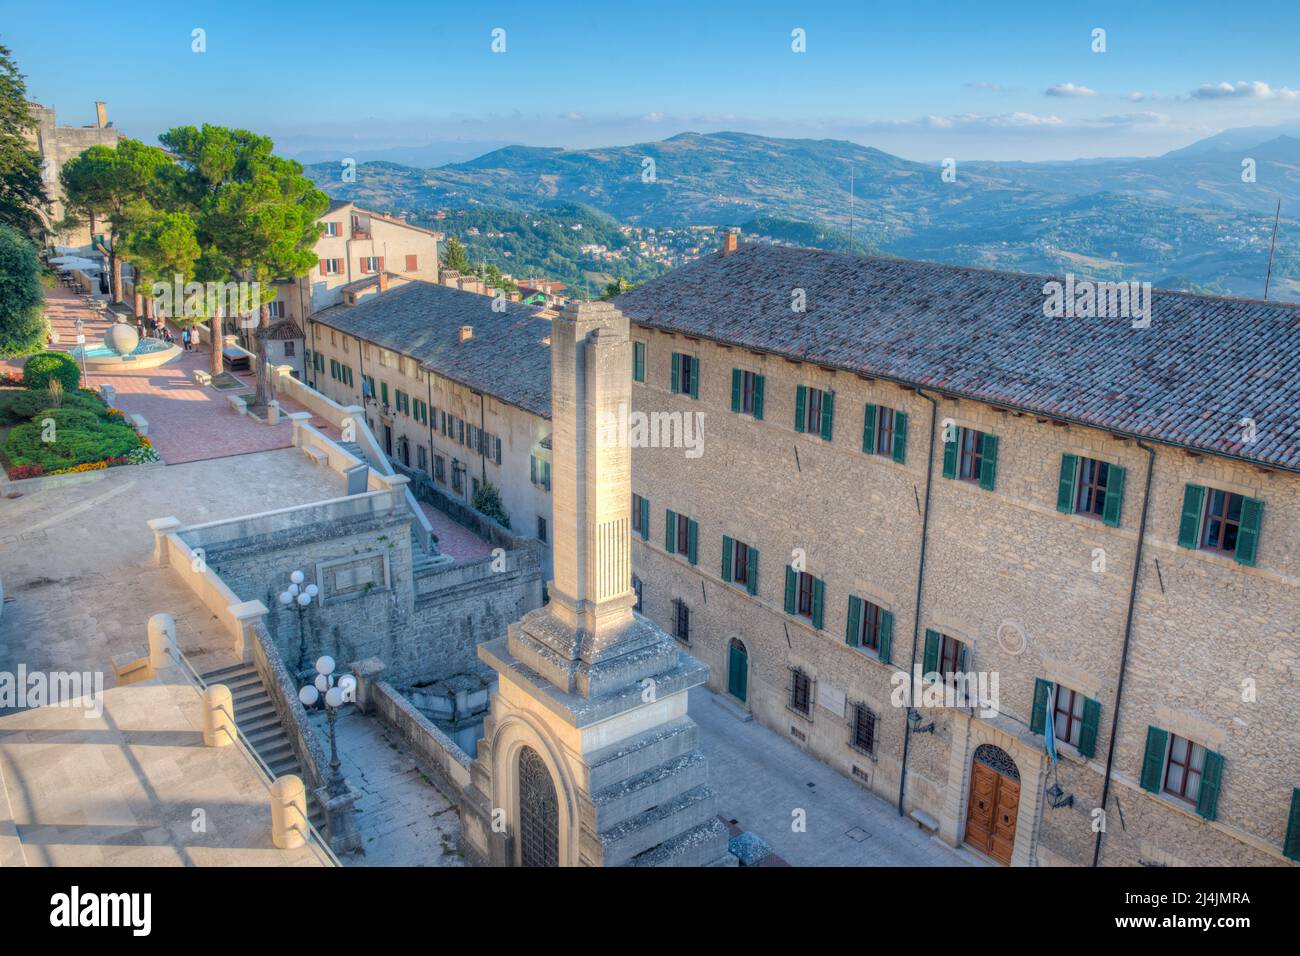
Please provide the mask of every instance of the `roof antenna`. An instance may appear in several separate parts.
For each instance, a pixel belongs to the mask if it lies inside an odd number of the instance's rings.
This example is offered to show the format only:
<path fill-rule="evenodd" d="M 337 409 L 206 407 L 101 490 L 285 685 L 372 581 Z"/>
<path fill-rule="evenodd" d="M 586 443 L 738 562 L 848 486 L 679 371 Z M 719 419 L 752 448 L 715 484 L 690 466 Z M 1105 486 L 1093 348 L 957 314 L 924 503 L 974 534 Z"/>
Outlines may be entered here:
<path fill-rule="evenodd" d="M 1279 199 L 1275 216 L 1275 223 L 1270 248 L 1264 293 L 1264 300 L 1268 299 L 1272 265 L 1279 219 L 1280 219 L 1280 210 L 1281 200 Z"/>

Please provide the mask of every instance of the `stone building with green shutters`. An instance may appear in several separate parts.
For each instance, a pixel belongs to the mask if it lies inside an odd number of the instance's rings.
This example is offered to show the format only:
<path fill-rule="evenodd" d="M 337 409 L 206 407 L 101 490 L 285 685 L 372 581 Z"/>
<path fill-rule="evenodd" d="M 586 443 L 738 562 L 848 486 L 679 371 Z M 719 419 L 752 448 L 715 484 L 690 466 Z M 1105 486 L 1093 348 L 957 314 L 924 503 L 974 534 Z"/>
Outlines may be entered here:
<path fill-rule="evenodd" d="M 663 445 L 632 448 L 633 563 L 640 608 L 711 668 L 710 684 L 744 718 L 770 726 L 952 843 L 1013 865 L 1287 865 L 1300 858 L 1300 363 L 1300 311 L 1295 306 L 1156 291 L 1148 325 L 1125 318 L 1059 319 L 1044 316 L 1044 277 L 746 244 L 673 271 L 614 300 L 633 322 L 633 409 L 644 414 L 703 415 L 702 455 Z"/>

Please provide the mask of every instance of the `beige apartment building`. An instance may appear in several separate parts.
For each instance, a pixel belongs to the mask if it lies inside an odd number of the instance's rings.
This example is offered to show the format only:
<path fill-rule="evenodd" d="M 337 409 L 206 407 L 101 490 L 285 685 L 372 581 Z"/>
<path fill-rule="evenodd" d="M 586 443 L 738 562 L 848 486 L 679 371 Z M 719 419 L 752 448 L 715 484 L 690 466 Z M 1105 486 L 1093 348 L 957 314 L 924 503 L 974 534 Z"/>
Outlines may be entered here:
<path fill-rule="evenodd" d="M 631 514 L 639 607 L 711 668 L 710 686 L 748 716 L 776 730 L 952 843 L 1013 865 L 1281 865 L 1300 859 L 1300 308 L 1285 305 L 1156 291 L 1149 329 L 1127 318 L 1053 319 L 1044 317 L 1044 277 L 732 242 L 725 249 L 615 299 L 634 324 L 633 407 L 663 424 L 702 423 L 703 446 L 691 455 L 668 435 L 633 447 Z"/>
<path fill-rule="evenodd" d="M 320 220 L 323 234 L 316 244 L 317 264 L 303 277 L 277 283 L 277 298 L 269 304 L 272 324 L 279 326 L 270 345 L 274 362 L 292 365 L 300 376 L 306 371 L 303 354 L 305 323 L 310 316 L 343 302 L 350 292 L 361 293 L 375 289 L 381 274 L 400 279 L 438 282 L 440 234 L 357 206 L 353 202 L 334 200 Z"/>
<path fill-rule="evenodd" d="M 550 318 L 536 308 L 421 280 L 391 285 L 386 275 L 363 297 L 348 295 L 344 302 L 314 315 L 307 322 L 307 382 L 342 405 L 364 405 L 368 424 L 392 461 L 430 476 L 439 490 L 468 503 L 484 481 L 496 486 L 516 534 L 536 537 L 549 545 L 551 535 Z"/>

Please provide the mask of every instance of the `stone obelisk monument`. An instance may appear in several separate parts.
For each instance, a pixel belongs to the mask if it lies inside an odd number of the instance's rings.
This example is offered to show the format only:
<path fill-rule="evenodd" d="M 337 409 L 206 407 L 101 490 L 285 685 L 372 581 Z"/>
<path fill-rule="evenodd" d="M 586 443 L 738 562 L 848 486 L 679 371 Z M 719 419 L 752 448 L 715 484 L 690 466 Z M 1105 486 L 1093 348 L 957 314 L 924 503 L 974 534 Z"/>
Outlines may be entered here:
<path fill-rule="evenodd" d="M 499 684 L 471 772 L 471 795 L 462 815 L 467 850 L 492 865 L 705 865 L 729 862 L 726 828 L 718 819 L 694 722 L 687 715 L 687 689 L 705 682 L 707 667 L 685 653 L 658 627 L 632 610 L 630 451 L 617 424 L 631 403 L 631 350 L 628 321 L 611 303 L 570 303 L 552 325 L 553 567 L 548 603 L 508 627 L 508 637 L 479 646 L 479 656 L 499 674 Z"/>

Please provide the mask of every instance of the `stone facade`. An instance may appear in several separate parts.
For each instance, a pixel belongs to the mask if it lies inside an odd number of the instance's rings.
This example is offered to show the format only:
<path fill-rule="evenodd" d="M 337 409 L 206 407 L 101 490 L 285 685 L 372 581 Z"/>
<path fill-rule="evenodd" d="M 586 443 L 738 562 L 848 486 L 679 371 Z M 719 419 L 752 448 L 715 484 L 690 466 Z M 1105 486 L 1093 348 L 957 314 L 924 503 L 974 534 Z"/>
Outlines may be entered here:
<path fill-rule="evenodd" d="M 412 358 L 313 321 L 310 335 L 325 370 L 309 373 L 309 384 L 342 405 L 362 405 L 363 375 L 374 379 L 375 395 L 365 398 L 366 418 L 374 435 L 395 461 L 430 476 L 439 491 L 468 504 L 480 482 L 488 481 L 497 487 L 514 533 L 526 537 L 551 536 L 551 492 L 534 462 L 545 462 L 548 476 L 551 460 L 549 419 L 474 390 L 426 368 Z M 430 411 L 427 423 L 395 405 L 398 391 L 426 403 Z M 467 426 L 473 426 L 492 438 L 491 448 L 469 444 Z M 331 359 L 353 370 L 351 384 L 330 377 Z M 550 568 L 548 547 L 543 550 L 548 574 Z"/>
<path fill-rule="evenodd" d="M 49 228 L 47 238 L 51 244 L 81 247 L 90 244 L 92 236 L 88 223 L 71 230 L 57 230 L 53 227 L 67 215 L 59 175 L 63 165 L 94 145 L 117 146 L 119 132 L 108 123 L 105 103 L 96 103 L 95 124 L 73 127 L 57 125 L 55 109 L 30 103 L 37 125 L 34 134 L 35 145 L 42 159 L 42 174 L 51 203 L 45 220 Z"/>
<path fill-rule="evenodd" d="M 726 694 L 733 637 L 748 651 L 746 706 L 763 722 L 886 799 L 898 802 L 907 735 L 905 809 L 933 817 L 947 843 L 964 842 L 973 752 L 990 742 L 1010 755 L 1020 773 L 1020 795 L 1011 863 L 1091 865 L 1121 665 L 1149 456 L 1135 441 L 938 396 L 933 449 L 930 440 L 931 404 L 924 396 L 895 384 L 635 326 L 645 350 L 645 381 L 634 386 L 633 407 L 640 412 L 704 413 L 704 454 L 693 459 L 680 448 L 634 448 L 632 492 L 648 501 L 649 527 L 634 537 L 633 566 L 642 586 L 642 612 L 673 633 L 682 601 L 690 614 L 687 648 L 710 666 L 710 687 Z M 1300 784 L 1300 732 L 1291 718 L 1300 656 L 1300 481 L 1295 475 L 1157 445 L 1115 747 L 1102 864 L 1281 864 L 1293 788 Z M 966 645 L 965 670 L 998 675 L 998 714 L 986 717 L 976 708 L 921 708 L 919 727 L 934 722 L 933 732 L 907 734 L 906 709 L 895 704 L 893 676 L 923 662 L 925 631 L 936 630 Z M 1256 563 L 1177 545 L 1185 487 L 1188 482 L 1264 501 Z M 1223 757 L 1220 793 L 1213 821 L 1175 798 L 1139 787 L 1149 725 L 1183 737 Z M 1101 704 L 1091 758 L 1062 741 L 1056 769 L 1046 759 L 1043 736 L 1030 730 L 1036 679 L 1055 682 Z M 1127 477 L 1118 524 L 1057 510 L 1058 483 L 1065 453 L 1121 466 Z M 943 475 L 945 424 L 998 436 L 996 478 L 992 489 Z M 893 614 L 891 662 L 845 643 L 850 594 Z M 910 421 L 903 460 L 862 451 L 867 403 L 904 412 Z M 785 610 L 785 567 L 803 557 L 807 572 L 822 582 L 821 626 Z M 834 392 L 831 438 L 794 430 L 798 386 Z M 723 536 L 759 551 L 757 594 L 723 579 Z M 731 411 L 734 368 L 764 376 L 762 419 Z M 696 523 L 696 562 L 664 546 L 668 510 Z M 698 358 L 698 398 L 671 391 L 673 353 Z M 851 744 L 854 704 L 865 704 L 876 717 L 873 748 L 866 754 Z M 789 706 L 795 667 L 812 679 L 808 716 Z M 920 546 L 931 467 L 925 572 L 917 614 Z"/>

